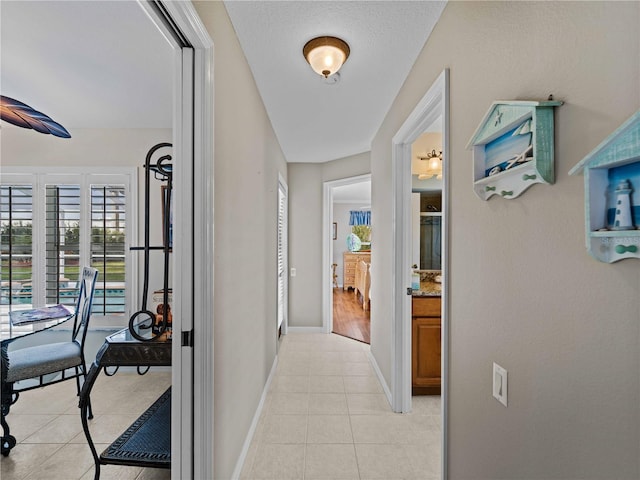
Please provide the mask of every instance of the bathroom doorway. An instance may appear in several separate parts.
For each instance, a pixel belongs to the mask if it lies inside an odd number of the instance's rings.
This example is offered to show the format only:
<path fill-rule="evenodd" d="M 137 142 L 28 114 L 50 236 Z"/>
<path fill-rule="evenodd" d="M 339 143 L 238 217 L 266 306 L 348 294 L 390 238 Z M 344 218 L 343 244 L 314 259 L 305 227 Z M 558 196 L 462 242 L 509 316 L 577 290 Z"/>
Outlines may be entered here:
<path fill-rule="evenodd" d="M 413 406 L 412 397 L 414 380 L 412 367 L 414 350 L 412 343 L 415 317 L 428 317 L 424 327 L 431 327 L 437 317 L 438 343 L 430 342 L 428 333 L 424 335 L 427 354 L 435 352 L 440 364 L 433 376 L 438 376 L 439 404 L 439 415 L 442 434 L 440 444 L 441 478 L 447 479 L 447 445 L 449 333 L 449 301 L 450 295 L 447 271 L 450 260 L 448 247 L 449 211 L 449 71 L 445 68 L 392 139 L 392 160 L 394 167 L 393 202 L 393 216 L 395 224 L 392 291 L 394 302 L 393 341 L 392 350 L 393 365 L 392 372 L 392 407 L 395 412 L 410 412 Z M 429 283 L 440 283 L 440 290 L 438 300 L 439 308 L 433 305 L 423 305 L 414 311 L 415 299 L 413 287 L 416 282 L 418 289 L 422 289 L 421 275 L 416 279 L 412 267 L 412 224 L 411 220 L 413 181 L 411 164 L 413 160 L 412 146 L 423 133 L 431 131 L 433 124 L 441 124 L 441 156 L 435 148 L 423 157 L 440 157 L 442 181 L 441 209 L 443 222 L 441 228 L 441 272 L 439 281 L 433 276 Z M 425 364 L 433 364 L 431 357 Z M 421 297 L 427 301 L 433 297 Z M 430 179 L 434 177 L 425 172 Z M 433 397 L 422 396 L 421 399 Z"/>

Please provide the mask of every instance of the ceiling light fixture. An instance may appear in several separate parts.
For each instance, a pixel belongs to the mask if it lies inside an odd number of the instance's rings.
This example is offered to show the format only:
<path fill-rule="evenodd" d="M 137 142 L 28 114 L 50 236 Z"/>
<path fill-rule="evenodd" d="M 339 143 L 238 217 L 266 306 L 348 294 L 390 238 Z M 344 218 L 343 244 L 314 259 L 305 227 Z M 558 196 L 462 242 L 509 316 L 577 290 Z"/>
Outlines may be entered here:
<path fill-rule="evenodd" d="M 425 168 L 421 168 L 422 171 L 418 174 L 418 179 L 423 180 L 435 177 L 438 179 L 442 179 L 442 150 L 438 153 L 434 150 L 425 156 L 418 156 L 419 159 L 423 161 L 428 161 Z"/>
<path fill-rule="evenodd" d="M 346 61 L 350 53 L 350 49 L 347 43 L 338 38 L 329 36 L 323 36 L 312 39 L 303 46 L 303 55 L 314 71 L 326 78 L 336 73 Z"/>

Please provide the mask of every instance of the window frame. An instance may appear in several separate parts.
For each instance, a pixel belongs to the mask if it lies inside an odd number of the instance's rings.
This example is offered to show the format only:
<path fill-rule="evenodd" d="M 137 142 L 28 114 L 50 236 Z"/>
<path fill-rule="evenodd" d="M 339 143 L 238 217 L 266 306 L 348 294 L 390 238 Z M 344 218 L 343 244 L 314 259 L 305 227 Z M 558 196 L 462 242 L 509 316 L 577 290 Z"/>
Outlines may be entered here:
<path fill-rule="evenodd" d="M 126 211 L 125 240 L 125 311 L 121 314 L 112 315 L 92 314 L 91 329 L 103 327 L 109 328 L 126 326 L 135 306 L 138 296 L 138 263 L 130 248 L 138 244 L 138 171 L 136 167 L 82 167 L 82 172 L 76 167 L 3 167 L 0 173 L 0 185 L 31 185 L 33 194 L 32 199 L 33 244 L 32 251 L 34 265 L 32 275 L 32 297 L 34 306 L 44 305 L 46 300 L 45 285 L 46 227 L 46 185 L 79 185 L 81 214 L 80 227 L 80 265 L 88 265 L 90 261 L 91 203 L 91 185 L 122 184 L 125 188 L 125 207 Z"/>

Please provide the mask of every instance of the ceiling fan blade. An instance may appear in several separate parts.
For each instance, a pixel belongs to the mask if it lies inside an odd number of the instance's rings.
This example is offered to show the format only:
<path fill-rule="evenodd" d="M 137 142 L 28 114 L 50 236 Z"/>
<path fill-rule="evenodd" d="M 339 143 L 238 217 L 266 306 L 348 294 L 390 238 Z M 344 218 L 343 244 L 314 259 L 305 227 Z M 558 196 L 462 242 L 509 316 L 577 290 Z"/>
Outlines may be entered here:
<path fill-rule="evenodd" d="M 56 122 L 46 115 L 17 100 L 4 96 L 0 95 L 0 119 L 20 127 L 33 129 L 44 134 L 50 134 L 62 138 L 71 138 L 70 134 L 63 126 Z"/>

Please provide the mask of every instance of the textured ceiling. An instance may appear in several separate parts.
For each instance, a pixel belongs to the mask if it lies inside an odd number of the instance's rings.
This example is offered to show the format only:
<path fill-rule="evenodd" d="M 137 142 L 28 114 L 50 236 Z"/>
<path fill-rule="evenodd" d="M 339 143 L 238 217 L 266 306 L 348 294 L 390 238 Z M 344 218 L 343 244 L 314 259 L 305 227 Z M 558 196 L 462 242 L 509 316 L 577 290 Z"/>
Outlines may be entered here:
<path fill-rule="evenodd" d="M 367 151 L 376 132 L 445 6 L 444 2 L 418 1 L 290 1 L 226 1 L 225 5 L 254 76 L 276 134 L 288 162 L 323 162 Z M 313 37 L 331 34 L 343 39 L 350 45 L 351 55 L 340 71 L 341 79 L 337 84 L 329 85 L 309 67 L 302 54 L 303 45 Z"/>
<path fill-rule="evenodd" d="M 445 2 L 417 1 L 229 1 L 225 3 L 281 146 L 288 162 L 323 162 L 367 151 L 374 135 L 444 8 Z M 47 114 L 70 130 L 74 128 L 170 128 L 172 117 L 172 50 L 136 1 L 92 1 L 0 1 L 0 93 L 21 101 Z M 321 35 L 335 35 L 350 43 L 351 55 L 341 70 L 341 81 L 330 86 L 312 71 L 302 56 L 302 47 L 309 39 Z"/>
<path fill-rule="evenodd" d="M 72 128 L 171 128 L 172 116 L 172 49 L 136 1 L 0 1 L 1 26 L 0 93 L 23 102 L 53 118 L 72 132 Z"/>

